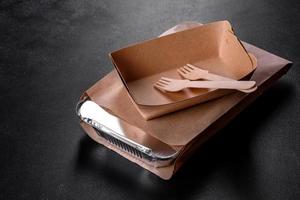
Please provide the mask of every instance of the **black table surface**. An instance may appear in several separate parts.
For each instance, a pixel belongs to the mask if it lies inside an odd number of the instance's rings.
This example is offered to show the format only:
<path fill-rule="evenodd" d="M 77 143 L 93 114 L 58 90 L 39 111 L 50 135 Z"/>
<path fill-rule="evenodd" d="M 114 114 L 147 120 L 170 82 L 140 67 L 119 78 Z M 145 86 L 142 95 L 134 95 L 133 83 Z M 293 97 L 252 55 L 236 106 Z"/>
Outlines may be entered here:
<path fill-rule="evenodd" d="M 132 0 L 125 1 L 119 0 L 104 1 L 94 0 L 85 1 L 77 0 L 2 0 L 0 4 L 0 81 L 1 95 L 0 146 L 0 199 L 189 199 L 300 199 L 300 122 L 299 118 L 300 110 L 300 71 L 299 67 L 300 49 L 300 12 L 299 1 L 254 0 L 250 1 L 231 0 L 215 1 L 210 0 L 196 1 L 182 1 L 166 0 L 162 1 Z M 224 19 L 228 19 L 241 39 L 295 62 L 289 73 L 274 85 L 219 133 L 195 153 L 192 157 L 170 181 L 162 180 L 136 165 L 91 140 L 80 127 L 75 112 L 75 106 L 81 93 L 113 69 L 107 53 L 132 43 L 152 38 L 178 23 L 185 21 L 197 21 L 205 23 Z"/>

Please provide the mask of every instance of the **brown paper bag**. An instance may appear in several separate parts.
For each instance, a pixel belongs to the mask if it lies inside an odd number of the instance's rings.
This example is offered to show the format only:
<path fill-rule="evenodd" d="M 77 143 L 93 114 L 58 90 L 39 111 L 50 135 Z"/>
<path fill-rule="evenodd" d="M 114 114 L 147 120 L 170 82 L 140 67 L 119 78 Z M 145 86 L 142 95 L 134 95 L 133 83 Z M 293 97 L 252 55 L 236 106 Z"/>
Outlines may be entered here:
<path fill-rule="evenodd" d="M 246 43 L 243 43 L 248 52 L 252 53 L 256 57 L 258 62 L 257 68 L 250 79 L 257 82 L 258 88 L 256 92 L 249 94 L 234 92 L 217 99 L 169 114 L 148 121 L 143 118 L 130 98 L 127 91 L 118 75 L 118 73 L 114 70 L 86 91 L 82 98 L 88 97 L 110 113 L 127 122 L 130 126 L 139 128 L 145 133 L 169 145 L 180 152 L 180 154 L 172 165 L 161 167 L 150 166 L 141 160 L 124 151 L 120 150 L 106 141 L 97 134 L 94 129 L 82 122 L 82 126 L 89 136 L 99 143 L 102 144 L 160 177 L 164 179 L 169 179 L 180 167 L 184 163 L 185 159 L 191 155 L 194 150 L 226 124 L 266 89 L 271 84 L 287 72 L 291 62 Z M 171 30 L 180 31 L 180 26 L 177 26 Z M 185 23 L 182 27 L 187 28 Z M 193 27 L 199 24 L 192 24 Z"/>

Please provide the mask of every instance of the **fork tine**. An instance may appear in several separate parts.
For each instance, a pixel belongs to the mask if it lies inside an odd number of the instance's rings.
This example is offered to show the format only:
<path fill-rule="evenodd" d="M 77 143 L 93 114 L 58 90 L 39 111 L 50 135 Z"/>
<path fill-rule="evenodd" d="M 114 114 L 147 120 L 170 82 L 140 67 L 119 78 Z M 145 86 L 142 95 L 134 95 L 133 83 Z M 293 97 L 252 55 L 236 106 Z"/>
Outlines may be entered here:
<path fill-rule="evenodd" d="M 190 72 L 194 70 L 190 68 L 189 68 L 186 64 L 183 68 L 187 71 Z"/>
<path fill-rule="evenodd" d="M 172 80 L 172 79 L 164 77 L 161 77 L 161 80 L 166 80 L 164 81 L 171 82 Z"/>
<path fill-rule="evenodd" d="M 158 85 L 162 87 L 164 87 L 168 84 L 164 83 L 163 83 L 159 81 L 155 83 L 157 84 L 155 85 Z"/>
<path fill-rule="evenodd" d="M 156 83 L 155 85 L 154 83 L 154 87 L 164 92 L 166 92 L 164 88 L 164 87 L 161 86 Z"/>
<path fill-rule="evenodd" d="M 185 65 L 186 67 L 187 68 L 192 71 L 195 70 L 196 70 L 196 68 L 191 66 L 192 65 L 187 65 L 189 64 Z"/>
<path fill-rule="evenodd" d="M 178 68 L 177 71 L 179 73 L 183 73 L 181 70 L 181 68 Z"/>
<path fill-rule="evenodd" d="M 157 84 L 163 87 L 169 86 L 168 85 L 168 83 L 160 81 L 158 81 Z"/>
<path fill-rule="evenodd" d="M 169 81 L 166 81 L 161 79 L 157 82 L 165 85 L 169 84 Z"/>
<path fill-rule="evenodd" d="M 177 70 L 177 71 L 181 76 L 185 77 L 186 73 L 180 69 Z"/>
<path fill-rule="evenodd" d="M 194 70 L 202 71 L 203 72 L 207 73 L 210 71 L 202 69 L 197 67 L 196 66 L 191 64 L 187 64 L 188 67 Z"/>
<path fill-rule="evenodd" d="M 183 67 L 181 67 L 178 69 L 184 73 L 186 73 L 186 72 Z"/>
<path fill-rule="evenodd" d="M 191 73 L 186 70 L 182 68 L 178 69 L 182 72 L 181 73 L 185 74 L 182 76 L 189 74 L 187 73 Z"/>
<path fill-rule="evenodd" d="M 188 67 L 194 70 L 198 68 L 197 66 L 196 68 L 196 66 L 189 63 L 185 66 L 189 66 Z"/>
<path fill-rule="evenodd" d="M 182 70 L 186 73 L 190 73 L 191 70 L 189 68 L 189 70 L 185 68 L 187 67 L 183 67 Z"/>
<path fill-rule="evenodd" d="M 184 73 L 186 74 L 191 72 L 189 72 L 189 71 L 184 68 L 186 67 L 182 67 L 178 69 L 180 70 Z"/>

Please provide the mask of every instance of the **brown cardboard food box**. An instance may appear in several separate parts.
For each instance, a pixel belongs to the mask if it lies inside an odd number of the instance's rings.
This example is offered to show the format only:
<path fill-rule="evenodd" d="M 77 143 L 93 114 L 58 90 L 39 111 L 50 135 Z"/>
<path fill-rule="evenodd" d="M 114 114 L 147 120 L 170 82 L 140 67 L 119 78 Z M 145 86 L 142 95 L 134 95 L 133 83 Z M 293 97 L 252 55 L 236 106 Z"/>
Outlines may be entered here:
<path fill-rule="evenodd" d="M 189 29 L 150 40 L 121 49 L 110 54 L 113 63 L 131 98 L 134 102 L 138 110 L 143 117 L 148 120 L 172 112 L 179 110 L 228 94 L 229 90 L 205 89 L 186 89 L 180 92 L 172 93 L 165 93 L 158 90 L 152 86 L 162 77 L 167 77 L 181 79 L 180 75 L 177 73 L 177 69 L 188 63 L 195 65 L 210 72 L 230 78 L 238 80 L 244 78 L 254 70 L 257 64 L 255 57 L 247 52 L 242 44 L 235 35 L 229 21 L 218 21 Z"/>
<path fill-rule="evenodd" d="M 128 78 L 121 79 L 118 73 L 115 69 L 86 91 L 82 97 L 82 99 L 88 98 L 95 102 L 105 110 L 119 119 L 123 120 L 127 125 L 126 131 L 129 132 L 139 130 L 141 134 L 136 136 L 141 140 L 149 138 L 154 138 L 164 144 L 168 145 L 179 153 L 175 160 L 167 166 L 153 166 L 111 144 L 98 135 L 92 127 L 81 121 L 81 125 L 88 135 L 97 142 L 120 154 L 124 157 L 164 179 L 170 179 L 185 161 L 199 146 L 223 127 L 232 119 L 268 88 L 269 86 L 286 73 L 291 65 L 291 62 L 247 43 L 243 43 L 247 53 L 246 56 L 250 53 L 257 58 L 257 67 L 250 79 L 257 82 L 258 90 L 250 94 L 246 94 L 239 92 L 232 92 L 210 101 L 189 107 L 151 120 L 145 120 L 138 108 L 137 104 L 132 99 L 128 93 L 128 89 L 124 85 L 124 79 L 131 81 L 135 79 Z M 191 30 L 196 30 L 201 25 L 197 23 L 182 23 L 164 33 L 169 34 L 192 28 Z M 245 63 L 248 67 L 236 76 L 231 78 L 239 79 L 252 71 L 252 66 L 250 59 Z M 184 62 L 179 64 L 185 64 Z M 222 75 L 226 74 L 218 73 Z"/>

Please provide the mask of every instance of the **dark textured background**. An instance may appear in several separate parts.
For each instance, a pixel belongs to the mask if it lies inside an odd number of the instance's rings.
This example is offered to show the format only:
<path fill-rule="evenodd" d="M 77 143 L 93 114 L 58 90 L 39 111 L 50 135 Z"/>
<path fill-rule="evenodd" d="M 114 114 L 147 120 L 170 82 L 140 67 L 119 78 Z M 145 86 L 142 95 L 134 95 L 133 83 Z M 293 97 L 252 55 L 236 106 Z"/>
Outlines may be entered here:
<path fill-rule="evenodd" d="M 300 130 L 300 95 L 300 70 L 299 66 L 300 50 L 300 9 L 298 0 L 292 1 L 257 0 L 247 1 L 234 0 L 178 1 L 171 0 L 157 1 L 138 0 L 134 1 L 66 0 L 35 0 L 29 1 L 11 0 L 0 2 L 0 87 L 1 91 L 0 144 L 0 199 L 154 199 L 158 198 L 181 199 L 300 199 Z M 107 54 L 111 51 L 132 43 L 154 37 L 179 22 L 192 20 L 204 23 L 227 18 L 232 24 L 241 39 L 293 61 L 294 65 L 287 75 L 278 82 L 241 114 L 218 135 L 203 146 L 187 163 L 171 181 L 163 181 L 132 163 L 97 144 L 87 137 L 80 127 L 74 109 L 77 101 L 82 92 L 111 70 L 112 66 Z"/>

